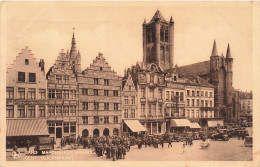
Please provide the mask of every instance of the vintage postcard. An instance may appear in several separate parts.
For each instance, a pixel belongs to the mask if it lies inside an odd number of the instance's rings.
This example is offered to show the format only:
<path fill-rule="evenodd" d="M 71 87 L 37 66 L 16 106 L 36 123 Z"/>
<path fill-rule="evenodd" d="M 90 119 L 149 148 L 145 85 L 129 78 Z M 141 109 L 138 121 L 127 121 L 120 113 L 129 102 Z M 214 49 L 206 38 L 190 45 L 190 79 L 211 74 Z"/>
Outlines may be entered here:
<path fill-rule="evenodd" d="M 233 2 L 216 1 L 210 2 L 145 1 L 141 2 L 109 1 L 105 2 L 83 1 L 60 1 L 54 2 L 33 1 L 27 2 L 23 1 L 11 2 L 3 1 L 0 6 L 1 62 L 1 161 L 0 166 L 70 166 L 74 165 L 93 166 L 128 165 L 149 166 L 259 166 L 258 128 L 259 114 L 257 110 L 257 82 L 259 37 L 260 3 L 255 1 Z"/>

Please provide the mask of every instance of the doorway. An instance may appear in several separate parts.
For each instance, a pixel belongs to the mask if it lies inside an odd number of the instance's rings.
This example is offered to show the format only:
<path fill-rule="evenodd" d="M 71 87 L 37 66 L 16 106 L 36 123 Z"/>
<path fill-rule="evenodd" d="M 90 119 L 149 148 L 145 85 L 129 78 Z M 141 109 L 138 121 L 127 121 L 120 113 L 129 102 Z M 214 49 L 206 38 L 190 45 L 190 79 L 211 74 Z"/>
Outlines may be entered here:
<path fill-rule="evenodd" d="M 85 128 L 82 132 L 82 137 L 88 137 L 89 135 L 89 131 L 86 129 Z"/>
<path fill-rule="evenodd" d="M 56 138 L 62 138 L 62 128 L 61 127 L 57 127 L 56 130 Z"/>
<path fill-rule="evenodd" d="M 98 137 L 100 132 L 98 131 L 100 130 L 96 129 L 93 131 L 93 136 L 97 136 Z"/>
<path fill-rule="evenodd" d="M 107 128 L 105 128 L 103 132 L 103 136 L 109 136 L 109 129 Z"/>

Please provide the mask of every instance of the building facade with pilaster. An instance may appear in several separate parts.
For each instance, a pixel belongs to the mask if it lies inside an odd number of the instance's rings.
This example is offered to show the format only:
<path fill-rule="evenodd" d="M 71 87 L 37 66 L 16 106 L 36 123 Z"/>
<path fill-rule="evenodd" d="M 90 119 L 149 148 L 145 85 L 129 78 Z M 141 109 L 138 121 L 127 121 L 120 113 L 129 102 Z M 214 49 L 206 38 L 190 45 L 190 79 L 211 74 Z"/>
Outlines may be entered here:
<path fill-rule="evenodd" d="M 106 136 L 121 135 L 122 129 L 122 98 L 121 100 L 122 92 L 121 94 L 122 86 L 122 78 L 117 75 L 111 68 L 102 53 L 98 53 L 100 54 L 94 59 L 92 64 L 87 69 L 83 70 L 81 74 L 78 75 L 79 101 L 79 132 L 80 136 Z"/>

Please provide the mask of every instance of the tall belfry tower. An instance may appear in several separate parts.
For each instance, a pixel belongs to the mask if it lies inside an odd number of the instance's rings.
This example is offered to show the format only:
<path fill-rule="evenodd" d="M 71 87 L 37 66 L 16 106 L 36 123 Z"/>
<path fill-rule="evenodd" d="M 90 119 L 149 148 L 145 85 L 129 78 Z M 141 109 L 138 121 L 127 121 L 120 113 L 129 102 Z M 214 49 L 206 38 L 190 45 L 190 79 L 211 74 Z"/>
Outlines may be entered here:
<path fill-rule="evenodd" d="M 174 64 L 174 22 L 172 17 L 171 17 L 169 22 L 165 20 L 160 11 L 158 9 L 155 14 L 149 23 L 146 23 L 146 20 L 144 20 L 143 27 L 143 59 L 144 67 L 151 63 L 155 63 L 156 64 L 164 71 L 168 69 L 173 68 Z"/>

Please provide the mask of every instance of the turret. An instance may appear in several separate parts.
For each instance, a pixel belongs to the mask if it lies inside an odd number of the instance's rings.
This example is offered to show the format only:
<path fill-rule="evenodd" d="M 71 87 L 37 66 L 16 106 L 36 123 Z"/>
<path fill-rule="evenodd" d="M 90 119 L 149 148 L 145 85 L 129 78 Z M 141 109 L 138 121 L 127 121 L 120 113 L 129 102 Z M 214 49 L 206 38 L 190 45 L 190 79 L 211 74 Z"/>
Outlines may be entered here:
<path fill-rule="evenodd" d="M 226 58 L 233 58 L 231 56 L 230 47 L 228 43 L 227 53 L 226 54 Z"/>
<path fill-rule="evenodd" d="M 160 27 L 161 27 L 160 23 L 161 21 L 160 12 L 161 11 L 157 10 L 153 18 L 154 18 L 155 30 L 155 49 L 156 61 L 159 66 L 160 66 Z"/>
<path fill-rule="evenodd" d="M 233 74 L 233 68 L 232 70 L 233 66 L 233 58 L 231 57 L 231 53 L 229 43 L 228 45 L 226 55 L 226 59 L 227 71 L 227 75 L 228 79 L 227 77 L 227 82 L 231 82 L 227 84 L 231 84 L 229 85 L 227 85 L 231 88 L 232 88 Z"/>
<path fill-rule="evenodd" d="M 216 45 L 216 41 L 214 39 L 214 42 L 211 56 L 218 56 L 217 46 Z"/>
<path fill-rule="evenodd" d="M 219 62 L 220 64 L 219 60 L 220 56 L 219 58 L 217 49 L 216 42 L 214 39 L 214 42 L 211 55 L 210 58 L 210 71 L 212 72 L 217 71 L 219 67 Z"/>
<path fill-rule="evenodd" d="M 173 68 L 174 64 L 174 22 L 172 16 L 171 17 L 169 23 L 169 49 L 170 63 L 170 67 L 168 68 Z"/>
<path fill-rule="evenodd" d="M 147 48 L 146 50 L 147 46 L 146 48 L 147 41 L 146 32 L 147 34 L 146 29 L 146 19 L 144 19 L 143 26 L 143 59 L 144 67 L 146 67 L 147 51 L 146 53 Z"/>

